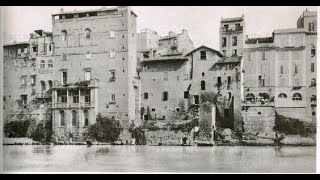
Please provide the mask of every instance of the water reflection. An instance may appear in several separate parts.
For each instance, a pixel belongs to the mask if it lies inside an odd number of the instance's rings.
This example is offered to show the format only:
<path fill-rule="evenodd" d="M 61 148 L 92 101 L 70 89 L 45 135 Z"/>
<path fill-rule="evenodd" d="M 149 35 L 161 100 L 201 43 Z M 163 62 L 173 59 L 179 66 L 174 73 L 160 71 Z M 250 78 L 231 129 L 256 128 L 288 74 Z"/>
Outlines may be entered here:
<path fill-rule="evenodd" d="M 316 156 L 316 147 L 266 147 L 231 146 L 197 147 L 165 146 L 93 146 L 89 147 L 85 146 L 69 146 L 4 146 L 4 170 L 9 172 L 42 171 L 48 172 L 57 171 L 79 171 L 83 172 L 87 171 L 104 172 L 281 172 L 285 173 L 292 172 L 315 172 Z"/>

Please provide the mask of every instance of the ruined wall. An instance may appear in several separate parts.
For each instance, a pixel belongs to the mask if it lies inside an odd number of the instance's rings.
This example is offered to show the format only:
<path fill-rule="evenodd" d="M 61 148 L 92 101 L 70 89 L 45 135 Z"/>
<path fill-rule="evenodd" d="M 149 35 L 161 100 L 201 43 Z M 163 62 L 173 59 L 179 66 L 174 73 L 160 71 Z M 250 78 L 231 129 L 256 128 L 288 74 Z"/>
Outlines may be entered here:
<path fill-rule="evenodd" d="M 178 132 L 167 130 L 157 130 L 155 131 L 146 131 L 145 134 L 147 142 L 147 145 L 180 145 L 181 143 L 182 138 L 187 137 L 189 141 L 191 138 L 190 133 L 185 133 L 181 131 L 176 131 Z"/>
<path fill-rule="evenodd" d="M 275 108 L 273 107 L 258 107 L 260 106 L 255 107 L 251 106 L 252 107 L 247 107 L 242 110 L 241 114 L 243 118 L 244 128 L 244 133 L 251 133 L 255 135 L 255 134 L 259 133 L 258 136 L 267 137 L 273 138 L 274 132 L 273 128 L 275 125 Z"/>

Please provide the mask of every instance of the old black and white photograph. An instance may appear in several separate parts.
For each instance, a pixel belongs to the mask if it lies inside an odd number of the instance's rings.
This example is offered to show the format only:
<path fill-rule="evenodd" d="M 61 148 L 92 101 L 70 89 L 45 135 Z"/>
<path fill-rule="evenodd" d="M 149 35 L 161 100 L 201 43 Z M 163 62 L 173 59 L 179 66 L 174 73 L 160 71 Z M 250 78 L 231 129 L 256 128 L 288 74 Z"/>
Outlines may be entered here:
<path fill-rule="evenodd" d="M 2 136 L 2 173 L 216 173 L 315 173 L 320 171 L 317 165 L 317 55 L 318 7 L 313 6 L 35 6 L 0 6 L 1 12 L 2 75 L 1 82 L 3 131 Z"/>

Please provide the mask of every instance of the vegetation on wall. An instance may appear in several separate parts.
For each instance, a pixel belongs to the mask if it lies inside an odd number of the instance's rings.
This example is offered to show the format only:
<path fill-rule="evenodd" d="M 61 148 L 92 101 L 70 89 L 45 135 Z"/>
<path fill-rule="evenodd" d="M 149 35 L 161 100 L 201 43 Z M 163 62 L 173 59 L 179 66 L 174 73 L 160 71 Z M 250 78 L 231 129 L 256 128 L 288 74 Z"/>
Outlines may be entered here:
<path fill-rule="evenodd" d="M 275 124 L 274 130 L 285 134 L 288 135 L 296 135 L 307 136 L 312 135 L 316 133 L 316 126 L 310 123 L 306 123 L 301 121 L 297 119 L 288 118 L 281 115 L 279 115 L 276 111 Z"/>
<path fill-rule="evenodd" d="M 136 127 L 133 121 L 130 125 L 129 130 L 130 134 L 131 132 L 131 137 L 135 139 L 135 144 L 138 145 L 145 145 L 146 143 L 146 138 L 143 126 Z"/>
<path fill-rule="evenodd" d="M 27 135 L 28 129 L 31 123 L 31 120 L 27 119 L 29 120 L 22 120 L 12 121 L 4 124 L 4 133 L 6 137 L 10 137 L 11 138 L 16 137 L 14 138 L 23 137 L 27 137 Z"/>
<path fill-rule="evenodd" d="M 46 143 L 51 142 L 51 138 L 53 133 L 52 128 L 52 120 L 48 120 L 46 121 L 42 121 L 39 123 L 37 125 L 33 132 L 31 133 L 30 137 L 34 140 L 42 143 Z"/>
<path fill-rule="evenodd" d="M 120 134 L 123 129 L 121 126 L 120 122 L 118 120 L 107 118 L 109 117 L 102 117 L 101 114 L 98 114 L 96 119 L 96 123 L 92 125 L 89 126 L 86 132 L 84 132 L 84 138 L 87 140 L 92 140 L 100 142 L 105 142 L 110 143 L 118 140 Z"/>

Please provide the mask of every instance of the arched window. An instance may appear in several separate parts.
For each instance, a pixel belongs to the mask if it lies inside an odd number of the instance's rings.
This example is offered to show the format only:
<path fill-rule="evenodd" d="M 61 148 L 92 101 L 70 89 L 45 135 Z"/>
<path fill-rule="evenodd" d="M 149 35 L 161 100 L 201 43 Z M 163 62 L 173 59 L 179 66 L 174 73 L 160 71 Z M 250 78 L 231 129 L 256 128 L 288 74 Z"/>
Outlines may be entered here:
<path fill-rule="evenodd" d="M 40 81 L 40 88 L 41 92 L 46 90 L 46 85 L 44 81 Z"/>
<path fill-rule="evenodd" d="M 46 61 L 42 60 L 40 62 L 40 68 L 45 68 L 45 62 Z"/>
<path fill-rule="evenodd" d="M 51 80 L 48 81 L 49 89 L 51 89 L 53 84 Z"/>
<path fill-rule="evenodd" d="M 302 95 L 298 93 L 295 93 L 292 98 L 292 100 L 297 101 L 301 101 L 302 99 Z"/>
<path fill-rule="evenodd" d="M 59 113 L 59 120 L 60 124 L 59 122 L 60 127 L 63 126 L 65 126 L 65 114 L 63 110 L 60 110 Z"/>
<path fill-rule="evenodd" d="M 84 115 L 84 126 L 89 126 L 89 115 L 88 110 L 85 110 L 83 111 Z"/>
<path fill-rule="evenodd" d="M 283 93 L 280 93 L 278 96 L 278 98 L 287 98 L 287 95 Z"/>
<path fill-rule="evenodd" d="M 317 79 L 313 78 L 311 80 L 311 86 L 316 86 L 316 80 Z"/>
<path fill-rule="evenodd" d="M 205 90 L 205 81 L 201 81 L 201 90 Z"/>
<path fill-rule="evenodd" d="M 313 95 L 311 97 L 311 102 L 316 102 L 316 97 L 317 96 Z"/>
<path fill-rule="evenodd" d="M 255 100 L 255 96 L 251 93 L 249 93 L 247 94 L 245 99 L 248 101 L 254 101 Z"/>
<path fill-rule="evenodd" d="M 76 126 L 77 120 L 77 114 L 76 110 L 72 110 L 72 126 Z"/>
<path fill-rule="evenodd" d="M 53 68 L 53 61 L 52 60 L 48 60 L 48 66 L 49 68 Z"/>
<path fill-rule="evenodd" d="M 85 28 L 85 35 L 86 39 L 90 39 L 91 37 L 91 31 L 88 27 L 86 30 Z"/>
<path fill-rule="evenodd" d="M 68 31 L 65 30 L 61 31 L 61 35 L 62 41 L 66 41 L 67 39 L 67 32 Z"/>

